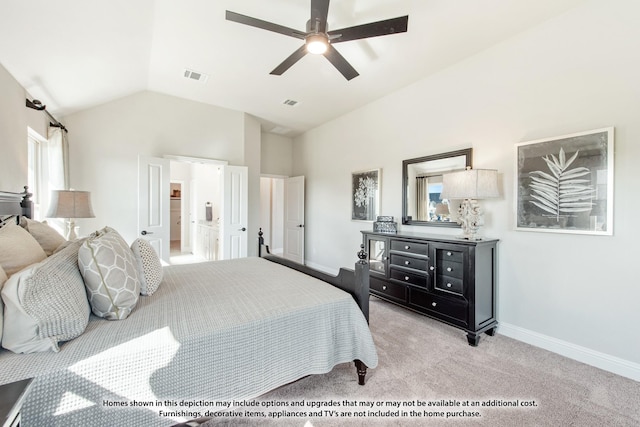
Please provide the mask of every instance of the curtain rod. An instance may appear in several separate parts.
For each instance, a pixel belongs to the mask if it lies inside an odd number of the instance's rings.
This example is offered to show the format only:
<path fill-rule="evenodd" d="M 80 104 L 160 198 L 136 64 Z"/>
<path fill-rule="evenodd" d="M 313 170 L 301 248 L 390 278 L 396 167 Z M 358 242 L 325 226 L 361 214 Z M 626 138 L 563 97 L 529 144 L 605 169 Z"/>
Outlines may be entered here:
<path fill-rule="evenodd" d="M 51 119 L 50 126 L 57 127 L 61 129 L 66 132 L 68 132 L 65 126 L 53 117 L 46 109 L 46 105 L 43 105 L 40 100 L 35 99 L 32 101 L 26 98 L 26 107 L 34 109 L 38 111 L 43 111 Z"/>

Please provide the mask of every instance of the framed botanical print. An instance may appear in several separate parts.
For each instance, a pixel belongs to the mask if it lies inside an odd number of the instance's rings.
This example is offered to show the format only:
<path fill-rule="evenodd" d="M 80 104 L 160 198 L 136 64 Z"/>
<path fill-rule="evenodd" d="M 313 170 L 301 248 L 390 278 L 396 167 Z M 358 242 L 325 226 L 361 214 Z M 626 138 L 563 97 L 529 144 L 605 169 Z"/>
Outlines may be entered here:
<path fill-rule="evenodd" d="M 352 173 L 352 187 L 351 196 L 352 214 L 351 219 L 358 221 L 375 221 L 380 211 L 380 183 L 381 169 L 371 169 L 373 170 L 361 171 Z"/>
<path fill-rule="evenodd" d="M 613 235 L 614 128 L 610 127 L 550 138 L 542 139 L 516 144 L 516 187 L 516 230 L 529 231 L 609 235 Z"/>

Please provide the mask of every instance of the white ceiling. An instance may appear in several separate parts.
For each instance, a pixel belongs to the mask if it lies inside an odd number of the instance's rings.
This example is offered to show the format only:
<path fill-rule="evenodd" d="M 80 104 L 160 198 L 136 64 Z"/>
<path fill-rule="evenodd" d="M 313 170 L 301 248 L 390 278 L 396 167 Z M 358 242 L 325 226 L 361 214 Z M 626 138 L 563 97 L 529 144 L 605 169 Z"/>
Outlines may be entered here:
<path fill-rule="evenodd" d="M 287 135 L 294 136 L 359 107 L 516 35 L 584 1 L 576 0 L 331 0 L 328 18 L 329 29 L 337 29 L 409 14 L 408 32 L 404 33 L 337 44 L 336 48 L 361 75 L 348 82 L 323 56 L 307 55 L 280 77 L 268 73 L 302 44 L 301 40 L 225 20 L 225 9 L 304 31 L 310 12 L 310 0 L 117 0 L 103 1 L 71 0 L 2 0 L 0 19 L 0 62 L 33 97 L 41 100 L 51 113 L 59 117 L 144 90 L 149 90 L 249 113 L 261 119 L 265 132 L 277 126 L 289 129 Z M 185 79 L 183 73 L 185 68 L 208 74 L 207 83 Z M 287 98 L 300 103 L 293 107 L 282 104 Z"/>

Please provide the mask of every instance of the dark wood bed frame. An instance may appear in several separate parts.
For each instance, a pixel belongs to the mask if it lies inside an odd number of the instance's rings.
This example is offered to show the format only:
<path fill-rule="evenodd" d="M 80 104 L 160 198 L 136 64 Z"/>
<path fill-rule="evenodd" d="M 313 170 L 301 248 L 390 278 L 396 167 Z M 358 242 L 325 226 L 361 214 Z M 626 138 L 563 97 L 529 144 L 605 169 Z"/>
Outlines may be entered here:
<path fill-rule="evenodd" d="M 288 267 L 328 283 L 351 294 L 363 313 L 368 323 L 369 320 L 369 265 L 366 260 L 367 256 L 362 245 L 358 255 L 358 259 L 353 270 L 345 268 L 340 269 L 338 275 L 334 276 L 278 256 L 268 254 L 268 248 L 264 243 L 262 229 L 259 233 L 259 240 L 258 254 L 265 259 Z M 26 185 L 23 192 L 19 193 L 0 191 L 0 224 L 12 220 L 13 215 L 19 223 L 19 215 L 32 218 L 33 204 L 30 198 L 32 194 L 28 192 L 28 188 Z M 367 367 L 361 360 L 355 360 L 359 384 L 364 386 Z M 267 251 L 266 255 L 262 256 L 263 246 Z M 11 217 L 8 219 L 1 219 L 4 217 Z"/>
<path fill-rule="evenodd" d="M 283 265 L 328 283 L 351 294 L 363 313 L 368 323 L 369 321 L 369 263 L 366 261 L 367 255 L 364 250 L 364 245 L 360 244 L 360 250 L 357 254 L 359 259 L 355 265 L 355 269 L 340 268 L 338 275 L 334 276 L 287 259 L 282 257 L 269 254 L 268 246 L 264 245 L 263 231 L 260 228 L 258 242 L 259 242 L 258 251 L 259 256 L 270 261 Z M 359 384 L 364 386 L 367 369 L 367 367 L 361 360 L 355 360 Z M 268 254 L 262 255 L 263 246 Z"/>

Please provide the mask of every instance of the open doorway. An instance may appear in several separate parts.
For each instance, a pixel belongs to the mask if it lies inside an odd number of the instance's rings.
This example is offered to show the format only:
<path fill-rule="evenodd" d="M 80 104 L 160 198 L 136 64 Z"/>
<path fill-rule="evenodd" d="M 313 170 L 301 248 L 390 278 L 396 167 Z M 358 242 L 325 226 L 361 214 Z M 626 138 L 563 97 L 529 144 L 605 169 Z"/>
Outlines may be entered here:
<path fill-rule="evenodd" d="M 265 243 L 269 249 L 270 253 L 304 264 L 304 176 L 292 177 L 276 177 L 262 176 L 260 190 L 261 200 L 261 226 Z"/>
<path fill-rule="evenodd" d="M 183 245 L 182 238 L 182 182 L 172 182 L 170 184 L 170 256 L 175 256 L 181 254 Z"/>
<path fill-rule="evenodd" d="M 282 256 L 284 249 L 284 187 L 285 177 L 260 177 L 260 200 L 261 226 L 265 243 L 271 254 Z"/>
<path fill-rule="evenodd" d="M 161 158 L 138 155 L 138 233 L 149 241 L 163 261 L 172 263 L 170 252 L 170 195 L 171 182 L 181 182 L 180 199 L 180 241 L 181 253 L 188 253 L 194 256 L 200 256 L 206 260 L 245 258 L 248 252 L 248 168 L 244 166 L 233 166 L 224 161 L 176 156 L 167 156 Z M 203 238 L 199 231 L 209 228 L 208 238 Z M 179 169 L 184 175 L 177 176 Z M 212 213 L 207 215 L 209 207 Z M 189 200 L 184 199 L 188 194 Z"/>
<path fill-rule="evenodd" d="M 222 197 L 219 164 L 208 162 L 198 162 L 194 159 L 172 159 L 170 163 L 170 180 L 171 204 L 170 215 L 171 229 L 170 233 L 171 247 L 170 264 L 179 264 L 194 263 L 215 260 L 219 259 L 220 233 L 220 227 L 219 220 L 221 216 Z"/>

